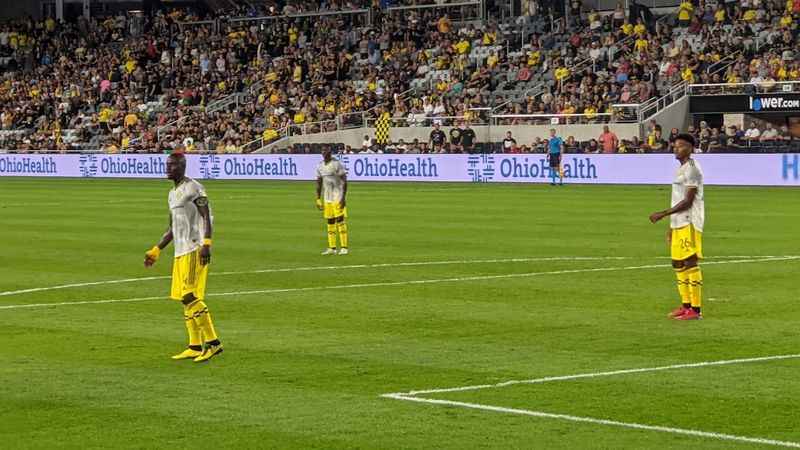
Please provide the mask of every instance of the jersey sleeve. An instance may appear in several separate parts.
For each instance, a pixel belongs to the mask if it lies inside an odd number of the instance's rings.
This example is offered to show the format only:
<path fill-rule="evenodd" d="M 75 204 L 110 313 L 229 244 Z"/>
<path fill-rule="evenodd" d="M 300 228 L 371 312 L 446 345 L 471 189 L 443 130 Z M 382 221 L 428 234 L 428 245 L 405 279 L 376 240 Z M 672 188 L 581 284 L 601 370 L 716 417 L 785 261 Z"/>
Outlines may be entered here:
<path fill-rule="evenodd" d="M 316 168 L 316 174 L 317 178 L 322 178 L 321 167 L 319 164 Z"/>
<path fill-rule="evenodd" d="M 337 161 L 337 166 L 336 175 L 341 176 L 345 176 L 346 174 L 346 170 L 343 164 L 342 163 Z"/>
<path fill-rule="evenodd" d="M 192 183 L 192 187 L 189 191 L 187 195 L 187 200 L 193 202 L 199 198 L 207 197 L 205 189 L 200 183 L 196 182 Z"/>

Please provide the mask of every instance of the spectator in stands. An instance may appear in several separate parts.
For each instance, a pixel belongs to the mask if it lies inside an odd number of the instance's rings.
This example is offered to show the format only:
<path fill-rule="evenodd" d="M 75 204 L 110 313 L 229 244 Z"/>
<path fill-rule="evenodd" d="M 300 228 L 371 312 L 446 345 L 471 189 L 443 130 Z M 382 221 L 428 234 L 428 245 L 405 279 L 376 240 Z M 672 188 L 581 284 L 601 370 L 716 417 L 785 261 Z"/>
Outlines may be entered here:
<path fill-rule="evenodd" d="M 468 122 L 462 125 L 461 135 L 461 145 L 463 153 L 473 153 L 475 150 L 476 133 L 470 126 Z"/>
<path fill-rule="evenodd" d="M 723 132 L 722 134 L 718 128 L 712 128 L 711 132 L 711 136 L 709 141 L 708 146 L 706 151 L 710 153 L 717 152 L 724 148 L 727 144 L 727 137 Z"/>
<path fill-rule="evenodd" d="M 597 140 L 594 139 L 590 139 L 590 141 L 584 145 L 584 148 L 583 153 L 600 153 L 601 149 L 599 145 L 598 144 Z"/>
<path fill-rule="evenodd" d="M 517 142 L 512 136 L 512 132 L 507 130 L 506 136 L 502 142 L 503 150 L 504 153 L 513 153 L 517 146 Z"/>
<path fill-rule="evenodd" d="M 767 122 L 765 130 L 761 134 L 758 141 L 765 142 L 773 142 L 779 139 L 779 132 L 773 126 L 771 122 Z"/>
<path fill-rule="evenodd" d="M 744 139 L 747 141 L 754 141 L 760 139 L 761 132 L 757 126 L 755 122 L 751 122 L 750 126 L 744 134 Z"/>
<path fill-rule="evenodd" d="M 567 138 L 564 144 L 565 152 L 566 154 L 575 153 L 581 153 L 583 149 L 581 148 L 579 143 L 575 140 L 574 136 L 570 135 Z"/>
<path fill-rule="evenodd" d="M 603 125 L 603 133 L 600 135 L 598 140 L 601 144 L 603 153 L 615 153 L 619 145 L 619 140 L 615 133 L 611 132 L 608 125 Z"/>

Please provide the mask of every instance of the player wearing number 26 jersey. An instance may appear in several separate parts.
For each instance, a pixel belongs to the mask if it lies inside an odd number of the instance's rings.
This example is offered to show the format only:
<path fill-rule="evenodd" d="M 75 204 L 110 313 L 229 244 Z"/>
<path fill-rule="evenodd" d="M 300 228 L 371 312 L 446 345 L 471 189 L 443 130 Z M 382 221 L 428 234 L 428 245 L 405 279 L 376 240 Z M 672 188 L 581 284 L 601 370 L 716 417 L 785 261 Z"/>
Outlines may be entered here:
<path fill-rule="evenodd" d="M 676 273 L 678 288 L 682 305 L 670 313 L 670 317 L 680 320 L 693 320 L 702 318 L 701 309 L 702 275 L 698 262 L 703 258 L 702 247 L 702 236 L 705 218 L 704 205 L 703 173 L 697 161 L 691 158 L 695 143 L 694 136 L 687 134 L 679 134 L 674 139 L 675 155 L 681 165 L 677 170 L 672 185 L 671 209 L 651 214 L 650 220 L 654 223 L 670 215 L 670 228 L 667 235 L 673 267 Z"/>

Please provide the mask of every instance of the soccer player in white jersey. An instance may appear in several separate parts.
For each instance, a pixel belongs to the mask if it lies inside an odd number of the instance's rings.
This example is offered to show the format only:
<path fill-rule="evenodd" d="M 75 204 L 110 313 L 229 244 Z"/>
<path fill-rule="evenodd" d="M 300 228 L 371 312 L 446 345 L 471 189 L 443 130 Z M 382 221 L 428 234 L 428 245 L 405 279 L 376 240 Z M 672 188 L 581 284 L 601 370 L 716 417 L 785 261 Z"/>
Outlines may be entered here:
<path fill-rule="evenodd" d="M 676 173 L 672 186 L 671 208 L 650 215 L 650 222 L 655 223 L 665 217 L 670 216 L 670 228 L 667 233 L 667 240 L 670 245 L 672 264 L 677 276 L 678 288 L 682 303 L 680 307 L 672 311 L 669 316 L 678 320 L 693 320 L 702 319 L 701 307 L 703 278 L 698 262 L 702 257 L 702 234 L 704 226 L 704 200 L 703 173 L 698 163 L 691 156 L 696 144 L 693 136 L 689 134 L 679 134 L 673 139 L 675 156 L 681 164 Z"/>
<path fill-rule="evenodd" d="M 332 157 L 330 146 L 325 146 L 322 151 L 323 161 L 317 166 L 316 199 L 316 206 L 322 211 L 327 223 L 327 233 L 328 247 L 321 255 L 336 255 L 337 251 L 336 233 L 338 229 L 340 249 L 337 254 L 344 255 L 348 254 L 348 232 L 345 220 L 347 216 L 346 200 L 347 188 L 346 170 L 340 161 Z M 324 193 L 324 203 L 321 197 Z"/>
<path fill-rule="evenodd" d="M 170 242 L 174 242 L 174 257 L 172 277 L 171 298 L 182 302 L 184 310 L 184 318 L 189 338 L 188 348 L 173 357 L 174 360 L 192 359 L 196 362 L 203 362 L 222 352 L 222 346 L 216 333 L 210 313 L 204 301 L 208 268 L 211 258 L 212 217 L 207 196 L 204 188 L 199 182 L 185 176 L 186 160 L 183 154 L 172 154 L 168 157 L 166 169 L 168 178 L 174 182 L 174 187 L 169 191 L 168 202 L 170 210 L 169 226 L 158 244 L 146 252 L 144 263 L 146 267 L 152 266 L 157 260 L 161 252 Z"/>

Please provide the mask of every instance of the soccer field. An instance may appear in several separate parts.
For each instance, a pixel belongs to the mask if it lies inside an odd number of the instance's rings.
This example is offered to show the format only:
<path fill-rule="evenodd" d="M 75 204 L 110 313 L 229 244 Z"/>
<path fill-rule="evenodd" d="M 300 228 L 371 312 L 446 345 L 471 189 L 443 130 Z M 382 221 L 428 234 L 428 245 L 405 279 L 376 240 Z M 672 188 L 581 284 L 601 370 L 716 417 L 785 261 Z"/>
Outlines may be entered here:
<path fill-rule="evenodd" d="M 168 300 L 171 246 L 152 270 L 142 267 L 144 252 L 157 242 L 167 225 L 167 180 L 68 180 L 0 179 L 0 229 L 3 255 L 0 262 L 0 441 L 3 448 L 526 448 L 729 448 L 800 447 L 800 365 L 798 291 L 800 202 L 797 189 L 706 187 L 704 321 L 682 322 L 665 318 L 679 299 L 664 237 L 667 222 L 651 225 L 647 215 L 668 206 L 670 187 L 351 183 L 348 197 L 351 255 L 322 257 L 326 228 L 314 204 L 314 183 L 205 181 L 216 225 L 207 300 L 226 352 L 204 364 L 169 359 L 187 344 L 180 304 Z"/>

